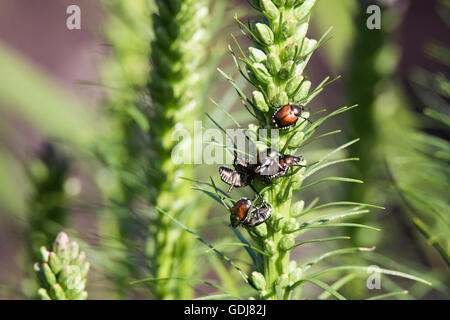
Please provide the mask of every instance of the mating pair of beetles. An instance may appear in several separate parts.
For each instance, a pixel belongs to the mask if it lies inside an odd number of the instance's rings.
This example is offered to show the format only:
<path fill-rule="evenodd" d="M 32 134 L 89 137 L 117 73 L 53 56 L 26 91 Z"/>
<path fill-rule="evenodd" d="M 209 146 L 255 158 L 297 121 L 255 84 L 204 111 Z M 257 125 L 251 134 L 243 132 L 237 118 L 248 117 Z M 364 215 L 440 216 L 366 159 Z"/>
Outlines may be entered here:
<path fill-rule="evenodd" d="M 222 166 L 219 169 L 220 176 L 223 181 L 229 185 L 228 194 L 235 187 L 251 186 L 251 181 L 257 176 L 261 176 L 264 180 L 269 182 L 278 177 L 286 175 L 290 167 L 294 166 L 303 167 L 299 163 L 302 157 L 282 154 L 278 152 L 268 149 L 258 154 L 255 164 L 251 164 L 248 158 L 236 154 L 234 161 L 234 170 L 230 168 Z M 271 216 L 272 207 L 264 200 L 260 194 L 256 193 L 255 199 L 251 200 L 247 198 L 242 198 L 236 202 L 231 211 L 230 219 L 232 227 L 236 228 L 241 225 L 245 225 L 253 227 L 263 223 Z M 282 129 L 288 128 L 295 125 L 298 119 L 302 117 L 303 106 L 294 104 L 289 104 L 277 108 L 272 118 L 273 123 L 275 127 Z M 254 203 L 259 196 L 262 204 L 255 207 Z"/>

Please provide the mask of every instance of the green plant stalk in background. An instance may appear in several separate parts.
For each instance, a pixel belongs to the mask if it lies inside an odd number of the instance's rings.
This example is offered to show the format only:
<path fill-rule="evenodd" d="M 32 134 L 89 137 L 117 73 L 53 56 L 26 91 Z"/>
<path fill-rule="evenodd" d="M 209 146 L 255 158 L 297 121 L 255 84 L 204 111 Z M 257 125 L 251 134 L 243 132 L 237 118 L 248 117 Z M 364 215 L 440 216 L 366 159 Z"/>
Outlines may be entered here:
<path fill-rule="evenodd" d="M 206 55 L 206 46 L 209 36 L 208 26 L 209 18 L 208 0 L 173 0 L 169 1 L 156 1 L 159 14 L 153 16 L 153 22 L 155 38 L 151 45 L 153 68 L 148 86 L 151 94 L 153 109 L 150 118 L 150 146 L 152 153 L 149 158 L 148 180 L 152 186 L 150 202 L 156 206 L 155 220 L 150 227 L 150 235 L 148 239 L 148 254 L 151 260 L 150 265 L 155 278 L 155 298 L 160 299 L 191 299 L 194 291 L 187 281 L 192 278 L 196 271 L 194 239 L 171 223 L 171 220 L 158 211 L 162 210 L 183 221 L 190 227 L 194 227 L 203 219 L 205 212 L 194 199 L 194 195 L 189 182 L 180 178 L 192 178 L 194 174 L 193 166 L 184 164 L 175 164 L 171 157 L 173 149 L 178 142 L 176 136 L 177 130 L 187 130 L 192 138 L 194 120 L 199 117 L 205 95 L 203 91 L 205 80 L 202 64 Z"/>
<path fill-rule="evenodd" d="M 109 259 L 101 259 L 105 269 L 111 276 L 118 298 L 130 298 L 132 288 L 129 284 L 130 280 L 141 277 L 139 256 L 134 249 L 142 246 L 136 240 L 139 229 L 145 228 L 132 213 L 135 208 L 135 203 L 138 197 L 146 198 L 147 191 L 138 175 L 147 151 L 144 136 L 148 134 L 149 126 L 145 113 L 143 100 L 149 70 L 148 57 L 150 50 L 151 29 L 148 22 L 151 9 L 146 0 L 127 1 L 117 0 L 107 0 L 105 4 L 110 14 L 106 26 L 106 36 L 112 50 L 112 57 L 105 63 L 102 82 L 108 91 L 108 100 L 105 106 L 106 112 L 105 117 L 108 127 L 96 146 L 97 155 L 102 165 L 96 177 L 97 182 L 104 195 L 105 208 L 100 216 L 99 226 L 103 249 L 107 254 Z"/>
<path fill-rule="evenodd" d="M 53 244 L 53 251 L 48 251 L 45 247 L 41 247 L 41 263 L 35 263 L 34 268 L 38 276 L 42 287 L 37 291 L 43 300 L 83 300 L 87 299 L 87 291 L 85 290 L 88 272 L 90 267 L 90 263 L 86 261 L 86 255 L 80 248 L 77 242 L 71 242 L 69 236 L 64 232 L 60 232 Z"/>

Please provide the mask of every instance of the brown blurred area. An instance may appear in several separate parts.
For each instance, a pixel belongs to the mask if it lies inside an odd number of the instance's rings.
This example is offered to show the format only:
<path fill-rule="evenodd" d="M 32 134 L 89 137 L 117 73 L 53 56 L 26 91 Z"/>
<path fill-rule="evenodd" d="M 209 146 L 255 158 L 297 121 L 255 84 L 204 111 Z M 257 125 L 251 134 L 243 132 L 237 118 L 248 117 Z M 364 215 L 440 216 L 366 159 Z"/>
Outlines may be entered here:
<path fill-rule="evenodd" d="M 59 0 L 2 0 L 0 4 L 0 41 L 18 52 L 33 63 L 76 97 L 82 99 L 89 108 L 96 108 L 105 94 L 99 86 L 87 85 L 80 83 L 84 81 L 96 83 L 100 81 L 100 70 L 102 62 L 108 57 L 109 51 L 101 32 L 101 27 L 104 20 L 105 14 L 100 1 L 79 0 L 75 1 Z M 21 297 L 20 293 L 8 291 L 19 289 L 24 270 L 19 270 L 20 261 L 16 261 L 18 252 L 22 251 L 25 246 L 21 228 L 22 222 L 13 220 L 0 212 L 0 298 L 4 289 L 7 297 Z M 24 158 L 37 151 L 43 140 L 39 133 L 22 120 L 12 115 L 1 113 L 0 116 L 7 118 L 8 123 L 14 130 L 11 137 L 2 142 L 20 158 Z M 77 4 L 81 10 L 81 30 L 68 30 L 66 26 L 66 20 L 69 15 L 65 11 L 70 4 Z M 9 76 L 0 72 L 0 76 L 6 78 Z"/>

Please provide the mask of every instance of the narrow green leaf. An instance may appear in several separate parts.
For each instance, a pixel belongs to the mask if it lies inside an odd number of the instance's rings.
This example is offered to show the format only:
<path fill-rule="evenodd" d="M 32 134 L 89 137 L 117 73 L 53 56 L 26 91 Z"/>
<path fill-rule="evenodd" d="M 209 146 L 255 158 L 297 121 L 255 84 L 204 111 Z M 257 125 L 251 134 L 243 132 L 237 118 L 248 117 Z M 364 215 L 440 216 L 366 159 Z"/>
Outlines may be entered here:
<path fill-rule="evenodd" d="M 409 293 L 408 290 L 402 290 L 404 291 L 400 291 L 383 294 L 371 297 L 366 299 L 367 300 L 379 300 L 389 298 L 400 295 L 405 295 Z"/>
<path fill-rule="evenodd" d="M 333 267 L 314 273 L 309 277 L 316 278 L 324 274 L 343 271 L 352 270 L 363 271 L 367 273 L 369 272 L 373 272 L 373 268 L 369 267 L 361 266 L 339 266 L 337 267 Z M 416 276 L 409 274 L 397 271 L 382 268 L 378 268 L 377 271 L 384 274 L 389 275 L 400 277 L 420 282 L 430 286 L 432 286 L 432 283 L 426 280 Z"/>
<path fill-rule="evenodd" d="M 352 280 L 355 279 L 356 275 L 352 273 L 349 274 L 341 278 L 332 284 L 331 287 L 332 288 L 335 290 L 339 290 L 341 288 L 346 284 Z M 331 295 L 330 292 L 326 291 L 323 292 L 323 293 L 318 296 L 318 300 L 324 300 L 328 299 Z"/>
<path fill-rule="evenodd" d="M 295 189 L 295 191 L 298 191 L 303 190 L 318 184 L 323 182 L 332 181 L 348 182 L 353 183 L 363 183 L 363 181 L 355 179 L 342 177 L 327 177 L 318 180 L 312 183 Z"/>

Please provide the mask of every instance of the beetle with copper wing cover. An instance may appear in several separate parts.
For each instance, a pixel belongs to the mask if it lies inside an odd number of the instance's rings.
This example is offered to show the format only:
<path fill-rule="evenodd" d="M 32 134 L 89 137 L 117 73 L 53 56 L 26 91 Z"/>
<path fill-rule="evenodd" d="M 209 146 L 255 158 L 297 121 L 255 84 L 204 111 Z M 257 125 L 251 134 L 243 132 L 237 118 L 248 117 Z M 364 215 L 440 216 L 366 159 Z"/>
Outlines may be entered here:
<path fill-rule="evenodd" d="M 233 228 L 243 225 L 252 227 L 257 226 L 265 222 L 271 215 L 272 207 L 263 199 L 261 195 L 257 194 L 253 200 L 244 197 L 237 201 L 231 210 L 230 221 Z M 253 205 L 253 204 L 258 196 L 261 200 L 261 205 Z"/>

